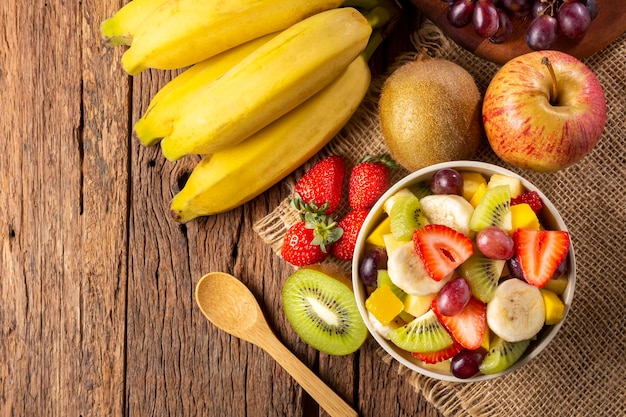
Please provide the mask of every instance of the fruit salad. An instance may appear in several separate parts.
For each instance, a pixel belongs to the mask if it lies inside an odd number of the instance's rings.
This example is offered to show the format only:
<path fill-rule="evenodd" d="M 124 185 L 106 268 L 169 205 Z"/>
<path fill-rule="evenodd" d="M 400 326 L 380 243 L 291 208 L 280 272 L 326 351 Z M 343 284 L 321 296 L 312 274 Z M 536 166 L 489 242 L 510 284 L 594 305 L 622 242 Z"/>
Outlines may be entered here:
<path fill-rule="evenodd" d="M 405 351 L 422 366 L 464 380 L 483 375 L 493 375 L 506 370 L 523 357 L 544 331 L 563 320 L 566 308 L 563 295 L 568 285 L 568 254 L 570 250 L 570 236 L 566 230 L 551 230 L 543 220 L 544 204 L 539 193 L 526 189 L 519 178 L 501 173 L 492 174 L 443 168 L 436 171 L 430 179 L 392 192 L 382 205 L 383 218 L 368 231 L 362 255 L 357 261 L 359 277 L 367 290 L 364 305 L 369 321 L 378 335 Z"/>

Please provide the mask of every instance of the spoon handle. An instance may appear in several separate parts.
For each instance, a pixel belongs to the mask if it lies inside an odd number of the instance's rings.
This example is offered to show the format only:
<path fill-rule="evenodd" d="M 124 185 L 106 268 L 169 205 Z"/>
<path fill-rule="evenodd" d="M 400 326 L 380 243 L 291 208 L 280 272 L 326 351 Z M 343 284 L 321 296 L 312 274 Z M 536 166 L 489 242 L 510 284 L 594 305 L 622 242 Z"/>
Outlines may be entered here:
<path fill-rule="evenodd" d="M 270 343 L 269 334 L 262 348 L 271 356 L 296 380 L 327 413 L 334 417 L 358 416 L 357 412 L 349 405 L 336 393 L 331 389 L 314 373 L 289 350 L 272 334 L 273 339 Z"/>

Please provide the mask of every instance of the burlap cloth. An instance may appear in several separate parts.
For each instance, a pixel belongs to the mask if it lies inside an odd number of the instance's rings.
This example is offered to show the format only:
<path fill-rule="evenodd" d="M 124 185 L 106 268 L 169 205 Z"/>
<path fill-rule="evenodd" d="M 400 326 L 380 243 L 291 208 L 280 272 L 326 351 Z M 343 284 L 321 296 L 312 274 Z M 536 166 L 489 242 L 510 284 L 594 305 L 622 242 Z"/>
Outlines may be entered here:
<path fill-rule="evenodd" d="M 525 172 L 504 163 L 496 157 L 485 142 L 474 159 L 500 165 L 519 173 L 543 190 L 560 212 L 570 230 L 576 255 L 577 277 L 575 297 L 568 317 L 555 339 L 539 356 L 526 366 L 501 378 L 480 383 L 458 384 L 439 381 L 417 374 L 398 364 L 398 371 L 445 416 L 626 416 L 626 83 L 626 37 L 623 33 L 620 38 L 601 51 L 584 61 L 594 72 L 603 86 L 608 106 L 608 117 L 603 137 L 591 153 L 580 162 L 565 170 L 549 174 Z M 358 111 L 338 136 L 331 141 L 319 154 L 283 182 L 287 188 L 314 162 L 331 153 L 338 153 L 345 156 L 349 164 L 354 164 L 364 155 L 385 153 L 376 113 L 378 95 L 385 76 L 372 80 L 372 87 Z M 499 66 L 473 55 L 449 40 L 430 22 L 424 21 L 413 37 L 416 52 L 425 49 L 430 56 L 450 59 L 470 71 L 482 93 Z M 285 200 L 264 218 L 257 220 L 255 231 L 277 252 L 288 226 L 298 219 Z M 398 59 L 396 66 L 416 55 L 410 53 Z M 394 181 L 408 172 L 400 170 L 395 173 Z M 381 350 L 381 360 L 391 360 L 389 356 Z M 347 211 L 344 206 L 337 214 L 337 218 Z"/>

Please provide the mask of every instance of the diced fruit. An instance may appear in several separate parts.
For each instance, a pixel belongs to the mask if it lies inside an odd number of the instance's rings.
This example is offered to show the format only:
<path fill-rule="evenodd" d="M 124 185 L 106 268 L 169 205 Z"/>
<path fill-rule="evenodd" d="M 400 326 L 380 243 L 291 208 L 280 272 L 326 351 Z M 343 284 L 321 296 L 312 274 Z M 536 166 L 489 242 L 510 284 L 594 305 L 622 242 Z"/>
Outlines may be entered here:
<path fill-rule="evenodd" d="M 408 186 L 408 190 L 409 190 L 420 199 L 428 195 L 432 195 L 432 191 L 430 189 L 429 182 L 426 181 L 422 181 Z"/>
<path fill-rule="evenodd" d="M 388 324 L 384 325 L 378 321 L 378 320 L 372 313 L 368 311 L 368 317 L 370 321 L 376 332 L 386 339 L 389 339 L 389 333 L 394 330 L 406 324 L 400 317 L 397 317 Z"/>
<path fill-rule="evenodd" d="M 444 326 L 451 334 L 455 340 L 461 344 L 464 348 L 472 350 L 478 349 L 482 344 L 487 326 L 486 321 L 486 305 L 478 299 L 471 298 L 465 308 L 459 313 L 453 316 L 445 316 L 438 310 L 436 302 L 433 302 L 433 310 L 435 314 Z"/>
<path fill-rule="evenodd" d="M 511 206 L 518 204 L 524 203 L 529 204 L 532 209 L 535 213 L 539 213 L 543 207 L 543 203 L 537 191 L 529 191 L 531 192 L 526 192 L 517 197 L 511 199 Z"/>
<path fill-rule="evenodd" d="M 409 323 L 389 333 L 390 340 L 399 347 L 410 352 L 416 352 L 429 353 L 436 352 L 449 347 L 453 345 L 453 339 L 432 310 L 416 318 Z"/>
<path fill-rule="evenodd" d="M 434 293 L 426 295 L 421 295 L 407 294 L 404 300 L 404 311 L 410 314 L 414 317 L 418 317 L 422 315 L 428 311 L 431 307 L 432 302 L 436 297 L 438 293 Z"/>
<path fill-rule="evenodd" d="M 516 251 L 521 271 L 525 280 L 529 283 L 539 288 L 544 287 L 551 278 L 568 253 L 570 241 L 568 231 L 562 231 L 517 229 L 514 236 L 516 247 Z"/>
<path fill-rule="evenodd" d="M 414 230 L 423 226 L 429 222 L 423 213 L 420 201 L 415 195 L 411 194 L 397 196 L 389 214 L 390 222 L 390 229 L 395 239 L 405 241 L 410 241 Z"/>
<path fill-rule="evenodd" d="M 389 215 L 394 204 L 398 197 L 409 195 L 415 195 L 409 189 L 405 188 L 399 190 L 391 196 L 384 201 L 383 206 L 383 211 Z"/>
<path fill-rule="evenodd" d="M 428 274 L 436 281 L 440 281 L 452 274 L 454 270 L 473 254 L 474 250 L 472 241 L 466 236 L 447 226 L 434 224 L 430 224 L 416 230 L 413 235 L 413 241 L 415 250 L 421 259 Z"/>
<path fill-rule="evenodd" d="M 454 341 L 454 343 L 449 347 L 436 352 L 431 353 L 427 353 L 413 352 L 412 355 L 420 360 L 425 363 L 430 364 L 434 364 L 450 359 L 464 349 L 458 342 Z"/>
<path fill-rule="evenodd" d="M 459 274 L 465 278 L 470 284 L 472 295 L 483 302 L 488 303 L 493 298 L 505 265 L 506 261 L 502 260 L 495 260 L 488 258 L 481 253 L 475 253 L 459 267 Z"/>
<path fill-rule="evenodd" d="M 387 234 L 391 232 L 390 227 L 390 220 L 387 215 L 376 227 L 368 236 L 365 242 L 373 246 L 384 247 L 385 243 L 383 237 L 386 233 Z"/>
<path fill-rule="evenodd" d="M 377 282 L 378 287 L 384 286 L 388 286 L 392 291 L 399 299 L 403 301 L 407 295 L 402 289 L 395 285 L 391 279 L 387 270 L 381 269 L 378 271 Z"/>
<path fill-rule="evenodd" d="M 495 337 L 487 354 L 479 367 L 479 371 L 486 375 L 498 373 L 507 369 L 512 365 L 519 360 L 530 344 L 530 340 L 526 340 L 518 342 L 508 342 L 498 337 Z"/>
<path fill-rule="evenodd" d="M 418 295 L 425 295 L 438 292 L 446 283 L 452 275 L 445 279 L 438 281 L 434 280 L 427 272 L 421 259 L 415 250 L 413 242 L 406 242 L 389 255 L 388 264 L 388 270 L 389 278 L 400 288 L 407 293 Z"/>
<path fill-rule="evenodd" d="M 558 295 L 562 295 L 566 288 L 568 283 L 568 279 L 566 275 L 562 275 L 555 278 L 550 279 L 543 288 L 551 291 Z"/>
<path fill-rule="evenodd" d="M 543 296 L 545 308 L 545 324 L 549 325 L 553 325 L 559 323 L 563 319 L 565 308 L 565 306 L 563 302 L 557 294 L 542 287 L 540 290 L 542 296 Z"/>
<path fill-rule="evenodd" d="M 469 236 L 470 234 L 470 222 L 474 209 L 470 203 L 462 197 L 458 195 L 450 195 L 437 194 L 423 197 L 420 202 L 423 212 L 429 223 L 446 225 L 459 232 Z"/>
<path fill-rule="evenodd" d="M 470 200 L 469 201 L 471 205 L 475 208 L 482 200 L 487 190 L 487 185 L 482 183 L 477 186 L 477 187 Z"/>
<path fill-rule="evenodd" d="M 487 351 L 489 350 L 491 341 L 489 328 L 487 327 L 485 330 L 485 332 L 482 343 L 481 344 L 481 348 L 483 348 Z"/>
<path fill-rule="evenodd" d="M 400 241 L 395 239 L 391 233 L 383 235 L 383 239 L 384 243 L 388 256 L 390 256 L 392 252 L 393 252 L 399 247 L 407 243 L 406 241 Z"/>
<path fill-rule="evenodd" d="M 502 185 L 488 188 L 480 202 L 475 208 L 470 221 L 470 229 L 477 232 L 489 226 L 497 226 L 506 231 L 512 230 L 510 204 L 510 191 L 508 185 Z"/>
<path fill-rule="evenodd" d="M 387 252 L 381 247 L 376 247 L 365 254 L 359 266 L 359 276 L 363 283 L 368 286 L 377 286 L 378 271 L 387 267 Z"/>
<path fill-rule="evenodd" d="M 511 211 L 512 229 L 513 230 L 520 228 L 539 230 L 541 226 L 537 215 L 530 205 L 526 203 L 519 203 L 521 204 L 512 205 L 510 208 Z"/>
<path fill-rule="evenodd" d="M 366 300 L 365 305 L 368 311 L 372 313 L 381 324 L 388 325 L 403 310 L 404 306 L 403 302 L 396 296 L 388 285 L 384 285 L 377 288 Z"/>
<path fill-rule="evenodd" d="M 510 194 L 511 198 L 515 198 L 521 195 L 525 190 L 523 185 L 519 179 L 517 178 L 502 174 L 496 174 L 491 175 L 487 185 L 488 188 L 492 188 L 501 185 L 508 185 L 510 190 Z"/>
<path fill-rule="evenodd" d="M 461 175 L 463 179 L 463 184 L 462 195 L 469 203 L 480 185 L 483 184 L 486 188 L 487 182 L 485 176 L 478 172 L 462 171 Z"/>

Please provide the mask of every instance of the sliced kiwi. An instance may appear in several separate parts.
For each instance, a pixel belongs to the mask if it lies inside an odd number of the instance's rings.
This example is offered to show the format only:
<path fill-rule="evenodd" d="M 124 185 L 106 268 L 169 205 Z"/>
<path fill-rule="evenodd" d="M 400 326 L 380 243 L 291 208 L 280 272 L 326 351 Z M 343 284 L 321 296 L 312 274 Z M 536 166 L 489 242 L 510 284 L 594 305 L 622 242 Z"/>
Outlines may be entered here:
<path fill-rule="evenodd" d="M 506 262 L 505 260 L 496 260 L 488 258 L 479 252 L 476 252 L 459 267 L 459 274 L 467 280 L 470 285 L 472 295 L 487 304 L 493 297 Z"/>
<path fill-rule="evenodd" d="M 432 309 L 416 318 L 407 324 L 394 330 L 389 333 L 390 340 L 399 347 L 410 352 L 432 353 L 449 347 L 453 344 L 453 339 L 443 325 L 439 320 Z"/>
<path fill-rule="evenodd" d="M 341 356 L 353 353 L 365 342 L 368 332 L 358 309 L 353 291 L 347 282 L 318 270 L 302 268 L 288 277 L 283 286 L 282 293 L 283 306 L 287 319 L 295 331 L 307 344 L 320 351 L 333 355 Z"/>
<path fill-rule="evenodd" d="M 496 336 L 494 340 L 491 343 L 490 348 L 479 368 L 480 372 L 487 375 L 501 372 L 507 369 L 512 365 L 519 360 L 519 359 L 529 346 L 531 340 L 527 340 L 516 342 L 509 342 Z"/>
<path fill-rule="evenodd" d="M 510 200 L 511 199 L 510 188 L 508 185 L 499 185 L 491 188 L 488 188 L 480 202 L 475 208 L 470 221 L 470 229 L 477 232 L 489 226 L 497 226 L 507 231 L 511 229 L 512 225 L 511 221 Z"/>
<path fill-rule="evenodd" d="M 420 199 L 426 196 L 431 195 L 433 194 L 430 188 L 429 181 L 421 181 L 410 185 L 408 188 L 414 195 Z"/>
<path fill-rule="evenodd" d="M 415 195 L 410 194 L 398 196 L 391 209 L 389 214 L 390 220 L 390 230 L 395 240 L 407 241 L 411 240 L 413 232 L 418 228 L 422 227 L 428 223 L 428 221 L 423 213 L 419 200 Z"/>

